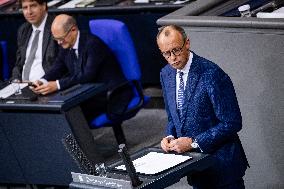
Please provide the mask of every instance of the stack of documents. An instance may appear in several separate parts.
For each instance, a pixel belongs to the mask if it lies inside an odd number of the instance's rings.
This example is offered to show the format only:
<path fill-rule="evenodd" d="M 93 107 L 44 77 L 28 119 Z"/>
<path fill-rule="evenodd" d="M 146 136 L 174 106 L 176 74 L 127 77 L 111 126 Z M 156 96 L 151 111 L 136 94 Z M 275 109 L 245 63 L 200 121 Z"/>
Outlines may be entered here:
<path fill-rule="evenodd" d="M 14 3 L 17 1 L 15 0 L 0 0 L 0 8 Z"/>
<path fill-rule="evenodd" d="M 163 171 L 175 166 L 192 158 L 192 157 L 181 155 L 169 154 L 154 152 L 149 152 L 149 153 L 133 161 L 134 166 L 136 170 L 136 172 L 144 174 L 156 174 Z M 121 165 L 114 168 L 122 170 L 126 170 L 125 165 Z"/>
<path fill-rule="evenodd" d="M 60 9 L 71 8 L 75 8 L 75 5 L 83 0 L 72 0 L 70 1 L 69 2 L 58 7 Z"/>
<path fill-rule="evenodd" d="M 80 2 L 75 5 L 75 7 L 81 8 L 88 7 L 94 7 L 95 5 L 96 0 L 84 0 Z"/>
<path fill-rule="evenodd" d="M 278 9 L 270 13 L 271 12 L 259 12 L 256 14 L 257 18 L 284 18 L 284 7 L 282 7 Z"/>
<path fill-rule="evenodd" d="M 0 91 L 0 99 L 5 99 L 10 96 L 14 94 L 20 90 L 26 87 L 27 85 L 28 87 L 28 83 L 13 83 L 11 84 L 10 84 L 1 90 Z"/>
<path fill-rule="evenodd" d="M 96 2 L 96 0 L 72 0 L 58 7 L 59 9 L 72 8 L 87 7 L 94 7 Z"/>
<path fill-rule="evenodd" d="M 149 3 L 149 0 L 134 0 L 134 3 Z"/>
<path fill-rule="evenodd" d="M 189 2 L 191 0 L 178 0 L 173 3 L 174 4 L 183 4 Z"/>
<path fill-rule="evenodd" d="M 51 0 L 53 1 L 49 1 L 47 4 L 48 7 L 51 7 L 56 5 L 62 2 L 62 0 Z"/>

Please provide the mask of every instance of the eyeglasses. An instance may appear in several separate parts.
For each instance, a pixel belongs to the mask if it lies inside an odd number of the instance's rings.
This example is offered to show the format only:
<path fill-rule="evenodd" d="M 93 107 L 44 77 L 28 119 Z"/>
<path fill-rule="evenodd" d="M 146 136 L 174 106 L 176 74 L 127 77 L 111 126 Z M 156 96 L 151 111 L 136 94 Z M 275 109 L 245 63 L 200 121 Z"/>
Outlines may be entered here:
<path fill-rule="evenodd" d="M 186 40 L 184 40 L 184 42 L 182 46 L 183 47 L 177 48 L 175 48 L 169 51 L 163 52 L 161 52 L 163 56 L 167 59 L 171 57 L 171 53 L 176 56 L 179 56 L 183 50 L 183 48 L 185 44 Z"/>
<path fill-rule="evenodd" d="M 72 29 L 74 25 L 73 25 L 67 30 L 66 34 L 63 35 L 65 36 L 59 37 L 54 37 L 53 35 L 53 39 L 58 42 L 62 42 L 66 40 L 65 39 L 68 35 Z"/>

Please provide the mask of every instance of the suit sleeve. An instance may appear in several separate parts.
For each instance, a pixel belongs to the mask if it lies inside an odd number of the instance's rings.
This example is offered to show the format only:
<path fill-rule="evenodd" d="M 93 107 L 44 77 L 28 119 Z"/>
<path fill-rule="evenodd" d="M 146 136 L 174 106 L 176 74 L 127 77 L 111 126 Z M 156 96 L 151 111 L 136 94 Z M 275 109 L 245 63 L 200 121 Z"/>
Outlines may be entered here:
<path fill-rule="evenodd" d="M 237 132 L 241 130 L 242 126 L 242 120 L 241 115 L 232 81 L 230 80 L 229 76 L 224 73 L 217 72 L 217 73 L 212 75 L 212 81 L 207 89 L 209 97 L 211 101 L 217 120 L 217 124 L 206 131 L 202 133 L 195 137 L 200 147 L 205 153 L 209 153 L 213 151 L 219 147 L 219 146 L 228 141 L 236 136 Z"/>
<path fill-rule="evenodd" d="M 165 109 L 167 113 L 168 121 L 166 129 L 166 136 L 173 135 L 171 136 L 177 137 L 176 131 L 173 121 L 172 117 L 170 113 L 168 104 L 167 100 L 166 91 L 167 90 L 164 85 L 162 73 L 160 75 L 160 79 L 162 88 L 164 101 L 165 105 Z"/>
<path fill-rule="evenodd" d="M 47 80 L 48 81 L 54 81 L 65 76 L 68 72 L 68 70 L 66 66 L 65 61 L 66 51 L 62 49 L 60 49 L 57 57 L 54 64 L 51 69 L 51 70 L 48 71 L 43 78 Z"/>
<path fill-rule="evenodd" d="M 100 43 L 93 43 L 89 42 L 82 52 L 82 59 L 83 69 L 81 73 L 76 75 L 70 75 L 67 77 L 60 79 L 59 82 L 62 89 L 64 89 L 76 84 L 81 83 L 86 83 L 94 81 L 98 71 L 103 63 L 104 60 L 106 55 L 106 50 L 104 46 L 100 46 Z"/>

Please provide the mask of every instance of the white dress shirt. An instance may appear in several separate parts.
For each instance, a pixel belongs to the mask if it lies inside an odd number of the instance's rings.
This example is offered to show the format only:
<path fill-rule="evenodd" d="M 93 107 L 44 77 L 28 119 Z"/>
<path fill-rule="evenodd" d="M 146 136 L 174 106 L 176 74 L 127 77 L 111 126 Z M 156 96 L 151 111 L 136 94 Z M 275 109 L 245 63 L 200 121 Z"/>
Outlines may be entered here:
<path fill-rule="evenodd" d="M 34 38 L 35 34 L 35 31 L 38 30 L 40 31 L 39 36 L 38 46 L 33 63 L 31 67 L 31 69 L 29 77 L 29 81 L 33 81 L 31 82 L 38 80 L 44 76 L 45 74 L 42 64 L 42 57 L 43 59 L 42 53 L 43 39 L 44 29 L 47 18 L 47 13 L 39 27 L 35 27 L 33 24 L 32 27 L 33 31 L 31 37 L 30 37 L 26 52 L 26 56 L 25 63 L 23 69 L 24 70 L 26 63 L 28 55 L 29 56 L 31 49 L 32 42 Z M 22 72 L 22 80 L 24 74 Z"/>
<path fill-rule="evenodd" d="M 191 64 L 192 64 L 193 54 L 194 53 L 190 52 L 188 61 L 184 68 L 180 70 L 178 69 L 177 68 L 176 77 L 176 94 L 178 94 L 178 91 L 180 82 L 179 73 L 180 71 L 184 73 L 182 77 L 184 82 L 184 90 L 185 90 L 187 83 L 188 76 Z M 194 148 L 199 148 L 201 151 L 202 153 L 202 149 L 199 146 L 197 141 L 195 140 L 191 142 L 195 143 L 193 144 L 195 145 Z M 175 138 L 171 135 L 169 135 L 166 137 L 170 139 L 173 138 L 173 139 Z M 178 102 L 178 95 L 176 95 L 176 102 Z M 192 147 L 193 147 L 192 143 L 191 146 Z"/>
<path fill-rule="evenodd" d="M 184 82 L 184 90 L 185 90 L 187 82 L 188 75 L 190 67 L 192 62 L 193 54 L 194 53 L 190 52 L 188 61 L 184 68 L 180 70 L 178 69 L 177 68 L 176 77 L 176 94 L 178 94 L 178 91 L 180 82 L 179 73 L 180 71 L 184 73 L 182 77 Z M 176 102 L 178 102 L 178 95 L 176 95 Z"/>

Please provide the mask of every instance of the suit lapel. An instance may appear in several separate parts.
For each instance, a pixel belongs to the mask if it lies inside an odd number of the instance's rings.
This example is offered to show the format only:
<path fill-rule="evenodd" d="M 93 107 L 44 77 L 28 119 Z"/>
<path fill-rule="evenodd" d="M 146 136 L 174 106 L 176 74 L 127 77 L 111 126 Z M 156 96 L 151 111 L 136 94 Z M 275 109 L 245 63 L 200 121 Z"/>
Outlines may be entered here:
<path fill-rule="evenodd" d="M 168 102 L 169 110 L 171 113 L 172 118 L 175 126 L 176 126 L 176 129 L 177 133 L 180 133 L 181 124 L 179 116 L 177 112 L 176 95 L 176 70 L 170 67 L 170 70 L 168 74 L 166 85 L 165 87 L 167 88 L 168 94 Z"/>
<path fill-rule="evenodd" d="M 183 110 L 181 121 L 182 125 L 184 125 L 184 123 L 187 113 L 188 107 L 190 103 L 191 98 L 194 93 L 198 82 L 200 77 L 200 69 L 198 63 L 198 59 L 197 55 L 193 53 L 193 57 L 188 76 L 187 81 L 185 92 Z"/>
<path fill-rule="evenodd" d="M 83 33 L 81 32 L 79 37 L 78 52 L 78 65 L 79 63 L 81 70 L 83 65 L 82 64 L 83 61 L 82 60 L 83 56 L 82 56 L 84 49 L 84 45 L 87 40 L 87 36 Z"/>
<path fill-rule="evenodd" d="M 27 28 L 26 37 L 24 43 L 24 47 L 22 51 L 22 57 L 26 57 L 26 53 L 29 41 L 32 34 L 32 26 L 30 25 L 31 26 Z M 25 62 L 26 61 L 23 61 L 23 65 Z"/>
<path fill-rule="evenodd" d="M 42 59 L 44 63 L 44 56 L 45 56 L 48 44 L 51 33 L 50 29 L 51 25 L 51 20 L 49 16 L 48 15 L 44 29 L 43 37 L 42 46 Z"/>

